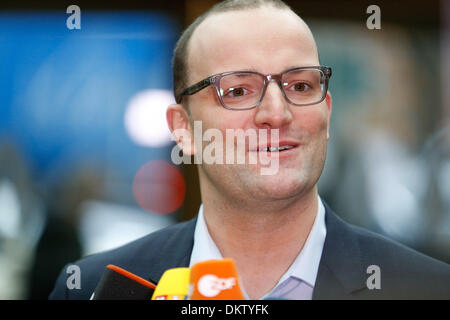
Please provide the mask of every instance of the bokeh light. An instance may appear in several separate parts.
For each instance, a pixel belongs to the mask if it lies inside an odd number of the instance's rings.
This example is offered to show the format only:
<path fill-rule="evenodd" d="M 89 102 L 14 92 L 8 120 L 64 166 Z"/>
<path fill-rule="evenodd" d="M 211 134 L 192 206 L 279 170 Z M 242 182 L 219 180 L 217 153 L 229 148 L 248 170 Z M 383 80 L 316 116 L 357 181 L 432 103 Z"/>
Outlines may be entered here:
<path fill-rule="evenodd" d="M 168 90 L 156 89 L 149 89 L 138 93 L 129 101 L 125 114 L 125 127 L 130 138 L 138 145 L 148 147 L 160 147 L 169 144 L 171 140 L 171 135 L 167 125 L 165 111 L 169 105 L 175 103 L 172 93 Z"/>
<path fill-rule="evenodd" d="M 186 190 L 186 186 L 184 178 L 180 171 L 173 165 L 165 161 L 157 160 L 146 162 L 138 171 L 133 182 L 133 193 L 136 200 L 140 207 L 152 213 L 168 214 L 173 212 L 180 208 L 184 201 Z"/>

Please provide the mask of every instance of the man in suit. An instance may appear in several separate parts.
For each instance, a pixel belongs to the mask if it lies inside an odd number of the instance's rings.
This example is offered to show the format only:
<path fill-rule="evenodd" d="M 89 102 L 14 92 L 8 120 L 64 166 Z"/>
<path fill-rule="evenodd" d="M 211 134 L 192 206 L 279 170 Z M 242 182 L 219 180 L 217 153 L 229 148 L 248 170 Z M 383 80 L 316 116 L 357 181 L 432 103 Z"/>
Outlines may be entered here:
<path fill-rule="evenodd" d="M 246 143 L 244 157 L 256 156 L 260 160 L 255 163 L 200 163 L 198 167 L 202 204 L 196 218 L 149 235 L 117 249 L 86 257 L 74 263 L 81 269 L 81 289 L 68 289 L 66 285 L 68 274 L 63 269 L 50 299 L 89 299 L 107 264 L 114 264 L 157 283 L 164 271 L 170 268 L 192 265 L 199 261 L 224 257 L 234 258 L 245 296 L 250 299 L 273 297 L 283 299 L 450 299 L 450 266 L 373 233 L 348 224 L 336 216 L 318 194 L 317 183 L 324 167 L 332 106 L 332 98 L 327 86 L 331 76 L 331 68 L 320 66 L 318 51 L 312 34 L 305 22 L 280 1 L 237 0 L 220 3 L 196 20 L 182 35 L 174 52 L 174 89 L 177 103 L 167 109 L 168 124 L 183 152 L 188 155 L 198 155 L 206 146 L 194 141 L 194 122 L 201 121 L 203 130 L 216 129 L 225 136 L 228 129 L 277 132 L 278 138 L 273 145 L 258 139 L 256 146 Z M 261 174 L 263 157 L 277 163 L 277 170 L 269 174 Z M 224 144 L 223 154 L 237 150 L 237 144 Z"/>

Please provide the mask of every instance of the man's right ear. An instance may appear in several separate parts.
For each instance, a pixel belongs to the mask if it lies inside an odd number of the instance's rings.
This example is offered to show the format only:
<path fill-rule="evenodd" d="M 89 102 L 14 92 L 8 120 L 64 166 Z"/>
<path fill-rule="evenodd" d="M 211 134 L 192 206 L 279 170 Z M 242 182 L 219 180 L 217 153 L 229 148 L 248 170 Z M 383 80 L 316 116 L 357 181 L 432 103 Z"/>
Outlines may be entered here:
<path fill-rule="evenodd" d="M 178 104 L 172 104 L 167 108 L 166 115 L 167 122 L 170 130 L 172 134 L 172 139 L 177 142 L 178 145 L 185 155 L 191 155 L 195 154 L 195 148 L 192 128 L 189 120 L 189 116 L 186 110 L 182 105 Z"/>

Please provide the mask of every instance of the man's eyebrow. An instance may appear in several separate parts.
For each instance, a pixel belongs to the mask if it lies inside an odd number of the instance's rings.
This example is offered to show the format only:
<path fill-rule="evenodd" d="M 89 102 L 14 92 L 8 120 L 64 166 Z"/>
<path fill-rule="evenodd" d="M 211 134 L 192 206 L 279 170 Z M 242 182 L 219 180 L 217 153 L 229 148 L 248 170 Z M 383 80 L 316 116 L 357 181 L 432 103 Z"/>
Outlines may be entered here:
<path fill-rule="evenodd" d="M 289 66 L 282 71 L 282 72 L 292 69 L 300 67 L 303 67 L 299 65 L 291 65 Z"/>
<path fill-rule="evenodd" d="M 279 72 L 281 73 L 291 69 L 302 67 L 307 67 L 314 66 L 316 65 L 308 65 L 310 64 L 305 65 L 301 65 L 295 64 L 297 65 L 291 65 L 285 68 L 281 71 Z M 260 71 L 255 67 L 251 66 L 251 67 L 240 69 L 235 71 L 237 71 L 248 72 L 246 71 L 252 72 L 263 73 Z"/>
<path fill-rule="evenodd" d="M 237 73 L 239 74 L 235 74 L 235 76 L 240 78 L 241 77 L 248 77 L 253 75 L 255 74 L 241 73 Z M 249 71 L 254 72 L 251 70 L 239 70 L 245 72 Z"/>
<path fill-rule="evenodd" d="M 256 67 L 252 67 L 251 65 L 251 67 L 239 69 L 238 70 L 234 70 L 236 73 L 236 71 L 239 72 L 239 71 L 244 72 L 256 72 L 260 73 L 260 71 L 258 71 Z M 231 71 L 233 71 L 232 69 Z"/>
<path fill-rule="evenodd" d="M 283 72 L 288 70 L 296 68 L 309 67 L 314 67 L 318 65 L 316 64 L 304 64 L 300 65 L 292 65 L 286 68 Z"/>

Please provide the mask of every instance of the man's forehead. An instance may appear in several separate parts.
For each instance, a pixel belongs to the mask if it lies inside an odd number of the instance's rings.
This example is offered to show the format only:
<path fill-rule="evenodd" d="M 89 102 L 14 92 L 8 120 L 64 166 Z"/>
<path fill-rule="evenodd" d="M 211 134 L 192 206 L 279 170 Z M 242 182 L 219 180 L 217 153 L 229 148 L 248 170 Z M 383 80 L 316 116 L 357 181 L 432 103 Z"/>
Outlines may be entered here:
<path fill-rule="evenodd" d="M 203 21 L 194 32 L 189 44 L 187 61 L 190 73 L 202 73 L 202 70 L 208 69 L 208 63 L 224 64 L 224 56 L 235 57 L 233 49 L 246 48 L 251 48 L 251 44 L 266 48 L 270 51 L 278 52 L 281 48 L 277 44 L 287 45 L 293 42 L 302 44 L 303 52 L 311 51 L 313 56 L 317 56 L 317 50 L 313 36 L 309 28 L 303 20 L 290 10 L 267 7 L 261 7 L 213 14 Z M 286 38 L 291 40 L 288 44 Z M 252 53 L 247 50 L 248 55 Z"/>

